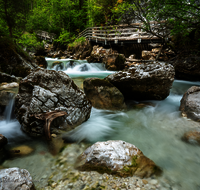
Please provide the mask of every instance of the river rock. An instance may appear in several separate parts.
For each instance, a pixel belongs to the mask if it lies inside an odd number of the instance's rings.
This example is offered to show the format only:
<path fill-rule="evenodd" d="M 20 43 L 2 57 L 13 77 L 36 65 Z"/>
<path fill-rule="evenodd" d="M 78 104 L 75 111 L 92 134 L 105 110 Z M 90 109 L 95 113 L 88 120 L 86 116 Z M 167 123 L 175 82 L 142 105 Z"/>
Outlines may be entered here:
<path fill-rule="evenodd" d="M 90 62 L 97 63 L 101 63 L 103 62 L 103 58 L 108 55 L 112 54 L 112 49 L 104 49 L 103 47 L 99 47 L 99 45 L 95 46 L 93 46 L 93 49 L 90 56 L 88 57 L 87 58 L 88 63 L 92 63 Z"/>
<path fill-rule="evenodd" d="M 110 54 L 112 55 L 108 55 L 103 58 L 103 63 L 104 63 L 107 70 L 117 71 L 122 70 L 125 68 L 125 63 L 126 59 L 124 55 L 123 54 L 115 53 Z"/>
<path fill-rule="evenodd" d="M 83 85 L 84 91 L 88 99 L 92 102 L 92 106 L 96 108 L 103 109 L 117 110 L 126 108 L 126 106 L 124 102 L 124 98 L 121 92 L 113 85 L 109 82 L 105 80 L 96 78 L 89 78 L 84 80 Z"/>
<path fill-rule="evenodd" d="M 129 143 L 119 140 L 115 141 L 111 140 L 106 142 L 98 142 L 88 148 L 78 157 L 77 161 L 76 168 L 80 170 L 95 170 L 101 173 L 105 173 L 113 174 L 124 177 L 125 176 L 132 176 L 134 175 L 140 177 L 149 177 L 154 174 L 157 174 L 161 172 L 160 167 L 156 166 L 154 162 L 145 156 L 143 154 L 137 147 Z"/>
<path fill-rule="evenodd" d="M 147 60 L 155 60 L 155 54 L 150 51 L 144 50 L 142 52 L 142 59 Z"/>
<path fill-rule="evenodd" d="M 4 169 L 0 170 L 0 189 L 3 190 L 35 190 L 35 187 L 30 174 L 26 169 L 20 169 L 15 167 L 15 168 Z"/>
<path fill-rule="evenodd" d="M 174 66 L 176 75 L 177 78 L 185 80 L 195 80 L 199 81 L 200 79 L 200 57 L 192 55 L 185 56 L 181 54 L 172 61 L 170 63 Z"/>
<path fill-rule="evenodd" d="M 48 65 L 48 64 L 44 56 L 35 56 L 35 61 L 38 66 L 46 69 Z"/>
<path fill-rule="evenodd" d="M 2 149 L 8 142 L 7 138 L 1 134 L 0 135 L 0 149 Z"/>
<path fill-rule="evenodd" d="M 9 73 L 10 75 L 14 75 L 17 77 L 26 77 L 31 71 L 32 70 L 37 68 L 37 65 L 34 63 L 32 61 L 28 55 L 13 42 L 12 41 L 5 38 L 0 38 L 0 71 L 5 73 Z M 4 81 L 2 82 L 6 82 L 8 81 Z"/>
<path fill-rule="evenodd" d="M 175 74 L 173 66 L 169 64 L 161 63 L 157 62 L 151 63 L 145 63 L 138 65 L 134 65 L 126 70 L 117 72 L 106 77 L 105 79 L 107 80 L 115 86 L 121 91 L 125 98 L 125 99 L 146 100 L 162 100 L 166 98 L 169 94 L 170 93 L 170 89 L 174 80 L 174 76 Z"/>
<path fill-rule="evenodd" d="M 16 116 L 21 125 L 23 131 L 33 136 L 38 135 L 42 135 L 43 133 L 44 122 L 36 117 L 39 114 L 50 112 L 57 110 L 63 111 L 67 113 L 67 116 L 63 116 L 55 119 L 51 126 L 51 132 L 56 134 L 60 132 L 60 130 L 65 130 L 69 131 L 88 119 L 90 117 L 91 107 L 91 103 L 87 100 L 86 96 L 83 91 L 78 88 L 73 81 L 68 75 L 61 71 L 48 70 L 42 69 L 38 69 L 29 75 L 20 82 L 19 92 L 16 98 L 16 102 L 15 111 Z"/>
<path fill-rule="evenodd" d="M 196 130 L 189 131 L 184 134 L 182 139 L 186 141 L 187 142 L 188 142 L 192 144 L 199 144 L 200 146 L 200 129 L 196 129 Z"/>
<path fill-rule="evenodd" d="M 103 47 L 95 46 L 94 46 L 90 56 L 86 58 L 89 63 L 93 62 L 94 63 L 102 63 L 102 61 L 105 65 L 106 69 L 111 70 L 112 70 L 116 71 L 121 70 L 125 68 L 125 60 L 126 60 L 124 55 L 122 54 L 117 53 L 117 51 L 110 49 L 104 49 Z"/>
<path fill-rule="evenodd" d="M 56 70 L 62 70 L 64 68 L 64 64 L 63 63 L 59 61 L 56 61 L 52 63 L 52 67 L 53 69 L 56 65 Z M 70 62 L 71 64 L 71 61 Z"/>
<path fill-rule="evenodd" d="M 13 74 L 12 76 L 8 74 L 0 72 L 0 83 L 8 82 L 6 83 L 18 82 L 19 83 L 22 78 L 20 77 L 15 77 Z"/>
<path fill-rule="evenodd" d="M 187 117 L 191 119 L 196 121 L 200 121 L 200 87 L 197 86 L 193 86 L 186 91 L 181 100 L 181 104 L 179 110 L 181 111 L 182 115 L 182 116 Z"/>

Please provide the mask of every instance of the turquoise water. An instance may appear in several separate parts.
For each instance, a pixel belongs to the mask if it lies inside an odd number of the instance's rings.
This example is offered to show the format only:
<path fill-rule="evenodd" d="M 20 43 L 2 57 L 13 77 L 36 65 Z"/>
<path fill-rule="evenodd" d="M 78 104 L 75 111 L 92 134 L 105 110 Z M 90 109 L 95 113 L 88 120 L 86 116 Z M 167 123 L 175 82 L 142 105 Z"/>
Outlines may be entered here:
<path fill-rule="evenodd" d="M 195 128 L 200 127 L 200 124 L 185 118 L 182 118 L 179 109 L 180 101 L 185 91 L 193 85 L 200 85 L 200 82 L 194 82 L 175 80 L 169 96 L 164 101 L 147 101 L 152 103 L 141 109 L 130 109 L 127 111 L 116 111 L 102 110 L 93 108 L 90 119 L 68 135 L 75 140 L 79 142 L 83 140 L 92 143 L 99 141 L 114 140 L 123 140 L 133 144 L 140 148 L 144 154 L 152 160 L 163 169 L 163 174 L 160 178 L 161 181 L 166 179 L 174 188 L 182 190 L 200 190 L 200 147 L 198 146 L 187 144 L 181 140 L 182 135 L 187 131 Z M 30 139 L 20 131 L 20 126 L 17 121 L 11 121 L 6 123 L 6 121 L 0 121 L 0 132 L 9 138 L 10 144 L 14 143 L 23 144 L 26 142 L 29 145 L 34 147 L 35 151 L 34 153 L 26 157 L 13 159 L 5 162 L 2 166 L 16 166 L 28 169 L 35 180 L 40 179 L 46 175 L 50 175 L 51 171 L 51 164 L 54 157 L 48 152 L 49 148 L 47 142 Z M 113 71 L 106 71 L 102 64 L 96 63 L 89 65 L 84 61 L 80 61 L 75 67 L 64 69 L 64 72 L 68 74 L 73 78 L 82 79 L 93 76 L 103 78 Z M 85 71 L 80 71 L 81 66 L 85 66 Z M 42 162 L 38 161 L 42 159 Z"/>

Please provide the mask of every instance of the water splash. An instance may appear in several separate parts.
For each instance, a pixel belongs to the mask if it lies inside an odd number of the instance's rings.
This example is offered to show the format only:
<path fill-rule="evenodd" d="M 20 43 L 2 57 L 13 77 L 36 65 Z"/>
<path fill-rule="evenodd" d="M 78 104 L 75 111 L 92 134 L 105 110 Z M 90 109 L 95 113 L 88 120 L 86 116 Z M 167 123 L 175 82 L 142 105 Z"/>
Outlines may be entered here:
<path fill-rule="evenodd" d="M 9 97 L 11 98 L 9 103 L 6 107 L 4 114 L 4 115 L 6 119 L 2 121 L 0 121 L 0 134 L 4 135 L 8 140 L 9 144 L 18 142 L 29 139 L 27 135 L 26 135 L 21 131 L 21 127 L 18 121 L 14 118 L 13 114 L 14 110 L 14 105 L 15 101 L 14 97 L 16 96 L 12 95 Z"/>
<path fill-rule="evenodd" d="M 73 131 L 66 134 L 68 135 L 65 135 L 73 141 L 80 142 L 84 140 L 90 142 L 95 142 L 101 140 L 106 140 L 108 136 L 109 136 L 115 133 L 116 128 L 120 127 L 122 124 L 123 123 L 119 120 L 121 116 L 122 117 L 126 116 L 126 114 L 122 112 L 117 111 L 101 110 L 93 108 L 92 109 L 92 110 L 90 118 L 87 122 L 85 122 L 78 127 Z"/>

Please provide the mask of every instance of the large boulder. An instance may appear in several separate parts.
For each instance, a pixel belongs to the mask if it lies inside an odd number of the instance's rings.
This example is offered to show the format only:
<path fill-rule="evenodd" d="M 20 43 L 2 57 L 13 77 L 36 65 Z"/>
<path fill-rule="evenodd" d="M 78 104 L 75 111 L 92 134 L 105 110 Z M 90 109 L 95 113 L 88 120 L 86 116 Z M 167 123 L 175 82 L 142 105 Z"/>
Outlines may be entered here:
<path fill-rule="evenodd" d="M 86 58 L 88 59 L 87 60 L 90 64 L 91 62 L 102 63 L 102 61 L 105 65 L 106 69 L 110 70 L 117 71 L 121 70 L 125 68 L 125 62 L 126 60 L 124 55 L 122 54 L 120 54 L 115 51 L 111 49 L 104 49 L 103 47 L 95 46 L 94 46 L 90 56 Z"/>
<path fill-rule="evenodd" d="M 88 99 L 92 102 L 92 106 L 96 108 L 103 109 L 118 110 L 126 108 L 126 106 L 124 102 L 124 98 L 121 92 L 113 85 L 109 82 L 104 80 L 104 79 L 93 78 L 89 78 L 84 80 L 83 85 L 84 91 Z"/>
<path fill-rule="evenodd" d="M 169 64 L 161 63 L 157 62 L 151 63 L 146 63 L 138 65 L 134 65 L 128 69 L 123 71 L 120 71 L 110 75 L 105 78 L 107 80 L 115 86 L 121 91 L 125 98 L 125 99 L 146 100 L 152 99 L 157 100 L 162 100 L 166 98 L 169 94 L 170 93 L 170 89 L 174 80 L 174 76 L 175 74 L 173 66 Z"/>
<path fill-rule="evenodd" d="M 186 91 L 188 92 L 185 92 L 181 100 L 181 104 L 179 110 L 182 112 L 182 116 L 187 117 L 191 119 L 196 121 L 200 121 L 200 87 L 197 86 L 193 86 Z"/>
<path fill-rule="evenodd" d="M 17 77 L 25 77 L 30 73 L 32 69 L 36 69 L 37 67 L 37 65 L 31 61 L 30 57 L 12 41 L 5 38 L 0 38 L 0 71 L 5 73 L 9 73 L 10 75 L 14 75 Z"/>
<path fill-rule="evenodd" d="M 113 174 L 124 177 L 129 176 L 133 176 L 133 175 L 141 177 L 149 177 L 154 174 L 157 174 L 161 172 L 160 168 L 151 160 L 145 156 L 143 154 L 137 147 L 129 143 L 119 140 L 115 141 L 111 140 L 106 142 L 98 142 L 93 145 L 85 150 L 77 159 L 76 168 L 80 170 L 84 170 L 88 171 L 95 170 L 101 173 L 105 173 Z"/>
<path fill-rule="evenodd" d="M 35 187 L 32 178 L 30 174 L 27 170 L 23 169 L 15 168 L 11 168 L 7 169 L 4 169 L 0 170 L 0 189 L 3 190 L 35 190 Z"/>
<path fill-rule="evenodd" d="M 16 98 L 15 113 L 17 118 L 22 126 L 22 130 L 31 135 L 39 135 L 43 134 L 44 122 L 39 118 L 41 113 L 45 118 L 45 113 L 50 113 L 54 111 L 61 111 L 66 112 L 67 115 L 57 118 L 54 121 L 51 125 L 51 133 L 59 133 L 63 130 L 68 131 L 85 121 L 90 117 L 91 107 L 91 103 L 87 100 L 86 96 L 83 91 L 78 88 L 73 81 L 68 75 L 61 71 L 58 72 L 53 70 L 38 69 L 29 75 L 20 82 L 19 92 Z"/>
<path fill-rule="evenodd" d="M 192 55 L 185 56 L 181 54 L 177 58 L 170 62 L 174 67 L 175 69 L 176 77 L 180 79 L 189 80 L 195 80 L 199 81 L 200 79 L 200 57 Z"/>

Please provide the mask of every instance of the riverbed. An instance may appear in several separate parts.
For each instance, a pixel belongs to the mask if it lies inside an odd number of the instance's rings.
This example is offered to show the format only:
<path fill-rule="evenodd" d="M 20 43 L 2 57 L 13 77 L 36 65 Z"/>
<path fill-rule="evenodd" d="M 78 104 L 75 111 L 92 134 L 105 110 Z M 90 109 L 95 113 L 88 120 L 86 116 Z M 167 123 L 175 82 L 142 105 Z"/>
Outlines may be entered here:
<path fill-rule="evenodd" d="M 196 85 L 200 86 L 199 80 L 195 82 L 179 80 L 175 80 L 172 87 L 170 94 L 164 101 L 155 101 L 151 100 L 142 102 L 145 106 L 141 107 L 134 107 L 136 102 L 133 100 L 128 102 L 130 108 L 126 111 L 115 111 L 103 110 L 92 108 L 90 119 L 70 133 L 70 138 L 74 139 L 82 148 L 99 141 L 114 140 L 123 140 L 133 144 L 139 148 L 146 156 L 153 160 L 156 164 L 162 168 L 163 174 L 157 179 L 161 181 L 167 181 L 169 188 L 174 188 L 182 190 L 200 190 L 200 146 L 188 144 L 180 139 L 186 131 L 200 127 L 200 123 L 182 117 L 179 108 L 181 99 L 184 93 L 192 86 Z M 24 144 L 33 148 L 34 152 L 28 156 L 22 157 L 18 157 L 7 160 L 1 165 L 4 167 L 20 167 L 28 170 L 33 178 L 37 187 L 41 188 L 48 184 L 48 179 L 53 172 L 52 165 L 59 155 L 52 155 L 50 149 L 49 145 L 45 140 L 37 139 L 33 139 L 25 135 L 20 129 L 20 124 L 14 119 L 8 118 L 0 122 L 0 133 L 7 137 L 9 141 L 8 147 L 11 147 Z M 102 63 L 92 63 L 90 64 L 85 61 L 74 61 L 69 59 L 62 60 L 46 58 L 49 69 L 62 70 L 71 77 L 81 89 L 84 78 L 93 77 L 103 78 L 110 74 L 115 73 L 112 71 L 107 71 Z M 52 68 L 51 65 L 55 60 L 62 62 L 62 67 L 56 66 Z M 80 142 L 86 143 L 86 145 L 81 146 Z M 69 62 L 73 61 L 73 66 Z M 6 115 L 9 115 L 9 110 Z"/>

